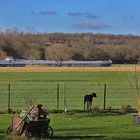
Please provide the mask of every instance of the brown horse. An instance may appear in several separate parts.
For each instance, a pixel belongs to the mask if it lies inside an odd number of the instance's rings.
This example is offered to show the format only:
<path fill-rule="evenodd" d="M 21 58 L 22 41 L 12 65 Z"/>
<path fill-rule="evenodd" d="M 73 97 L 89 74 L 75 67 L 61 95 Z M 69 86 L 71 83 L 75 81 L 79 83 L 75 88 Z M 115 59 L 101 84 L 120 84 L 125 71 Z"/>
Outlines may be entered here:
<path fill-rule="evenodd" d="M 90 93 L 92 94 L 85 95 L 84 98 L 84 111 L 85 109 L 85 104 L 87 104 L 87 110 L 90 110 L 92 106 L 93 97 L 97 97 L 96 94 L 97 93 Z"/>

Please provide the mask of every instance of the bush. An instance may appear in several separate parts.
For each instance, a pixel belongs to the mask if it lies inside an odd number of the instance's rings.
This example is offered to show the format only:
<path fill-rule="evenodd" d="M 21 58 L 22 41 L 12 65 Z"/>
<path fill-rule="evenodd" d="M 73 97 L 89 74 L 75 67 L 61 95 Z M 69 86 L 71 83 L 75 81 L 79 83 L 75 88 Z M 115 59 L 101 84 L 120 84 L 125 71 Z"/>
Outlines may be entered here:
<path fill-rule="evenodd" d="M 91 112 L 95 112 L 96 113 L 100 112 L 100 109 L 98 105 L 94 106 L 93 105 L 93 109 L 92 107 Z"/>
<path fill-rule="evenodd" d="M 132 110 L 132 106 L 130 105 L 122 105 L 122 109 L 124 113 L 131 112 Z"/>
<path fill-rule="evenodd" d="M 112 106 L 108 106 L 107 108 L 107 112 L 111 113 L 112 112 L 113 112 Z"/>

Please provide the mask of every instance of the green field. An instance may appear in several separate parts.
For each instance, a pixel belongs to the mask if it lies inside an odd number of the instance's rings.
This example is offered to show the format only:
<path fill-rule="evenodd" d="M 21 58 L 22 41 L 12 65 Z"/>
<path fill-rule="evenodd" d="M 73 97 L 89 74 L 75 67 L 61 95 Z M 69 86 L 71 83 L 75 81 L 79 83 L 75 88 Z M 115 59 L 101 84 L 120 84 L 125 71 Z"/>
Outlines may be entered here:
<path fill-rule="evenodd" d="M 120 72 L 60 72 L 32 73 L 16 73 L 0 73 L 0 93 L 1 97 L 0 106 L 0 110 L 6 110 L 8 105 L 8 84 L 10 84 L 11 104 L 11 108 L 14 110 L 20 110 L 21 108 L 25 108 L 26 103 L 25 98 L 32 98 L 35 103 L 41 103 L 50 109 L 53 110 L 57 109 L 58 102 L 57 101 L 57 89 L 59 84 L 59 109 L 63 110 L 66 106 L 70 110 L 76 109 L 81 110 L 83 109 L 83 98 L 85 94 L 92 92 L 96 92 L 98 97 L 94 100 L 95 105 L 97 105 L 101 108 L 103 108 L 104 84 L 107 84 L 107 94 L 106 107 L 111 106 L 114 108 L 121 108 L 122 105 L 130 105 L 135 107 L 136 103 L 136 95 L 132 91 L 127 80 L 124 78 L 124 73 Z M 129 77 L 130 75 L 129 71 L 128 73 Z"/>
<path fill-rule="evenodd" d="M 71 113 L 61 114 L 57 113 L 59 114 L 50 114 L 49 117 L 51 120 L 51 126 L 53 127 L 54 133 L 54 139 L 57 140 L 66 140 L 70 139 L 72 140 L 76 139 L 81 140 L 81 139 L 88 140 L 86 139 L 101 140 L 128 140 L 135 140 L 135 139 L 139 140 L 140 138 L 140 126 L 132 123 L 132 116 L 131 114 L 121 115 L 114 114 L 110 115 L 100 114 L 100 117 L 96 114 L 86 113 Z M 5 136 L 5 132 L 10 123 L 12 115 L 1 114 L 0 117 L 0 139 L 11 139 L 11 137 L 7 137 Z"/>
<path fill-rule="evenodd" d="M 0 93 L 1 97 L 0 102 L 0 107 L 1 111 L 6 110 L 7 108 L 8 85 L 10 84 L 11 106 L 13 110 L 25 108 L 26 106 L 24 102 L 24 95 L 30 94 L 32 97 L 36 97 L 36 103 L 41 103 L 50 110 L 56 110 L 57 105 L 56 102 L 57 85 L 59 84 L 60 88 L 60 94 L 59 109 L 63 110 L 65 106 L 64 103 L 64 96 L 66 93 L 66 105 L 68 110 L 83 110 L 83 96 L 87 93 L 94 91 L 96 92 L 98 97 L 94 100 L 94 104 L 98 105 L 102 110 L 103 106 L 103 102 L 104 84 L 107 84 L 107 99 L 106 106 L 112 106 L 112 108 L 121 108 L 122 105 L 131 105 L 135 108 L 136 100 L 136 95 L 132 93 L 131 89 L 129 85 L 122 72 L 105 72 L 99 71 L 101 72 L 46 72 L 42 73 L 36 72 L 17 72 L 8 72 L 0 73 Z M 140 139 L 140 126 L 132 123 L 132 114 L 119 115 L 121 114 L 109 114 L 111 115 L 103 114 L 93 114 L 85 112 L 80 113 L 71 111 L 67 113 L 50 114 L 49 117 L 51 120 L 51 126 L 53 127 L 55 139 L 73 139 L 71 140 L 78 139 L 112 140 L 129 139 Z M 12 139 L 5 137 L 6 128 L 7 128 L 11 122 L 11 117 L 14 115 L 0 114 L 0 139 Z M 128 75 L 131 76 L 131 72 L 127 72 Z"/>
<path fill-rule="evenodd" d="M 58 81 L 56 80 L 61 81 L 93 81 L 101 83 L 106 83 L 104 82 L 111 83 L 117 83 L 121 81 L 121 83 L 126 83 L 126 78 L 125 80 L 124 73 L 122 72 L 113 72 L 109 71 L 111 72 L 43 72 L 27 72 L 29 73 L 24 72 L 20 72 L 16 73 L 12 72 L 10 73 L 4 72 L 6 73 L 0 73 L 0 80 L 3 82 L 8 82 L 29 81 L 35 82 L 38 81 L 51 81 L 49 80 Z M 129 73 L 128 71 L 127 73 Z"/>

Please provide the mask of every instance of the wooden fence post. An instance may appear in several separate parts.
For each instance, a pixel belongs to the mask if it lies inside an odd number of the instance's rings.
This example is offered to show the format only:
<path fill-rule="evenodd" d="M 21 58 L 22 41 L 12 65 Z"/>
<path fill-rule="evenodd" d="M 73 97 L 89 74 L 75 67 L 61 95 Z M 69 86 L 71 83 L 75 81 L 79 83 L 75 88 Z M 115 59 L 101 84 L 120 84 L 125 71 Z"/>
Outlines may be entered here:
<path fill-rule="evenodd" d="M 10 92 L 11 88 L 10 90 L 10 84 L 8 84 L 8 113 L 11 113 L 11 90 Z"/>
<path fill-rule="evenodd" d="M 57 110 L 59 110 L 59 84 L 57 84 Z"/>
<path fill-rule="evenodd" d="M 106 96 L 107 90 L 107 86 L 108 85 L 104 84 L 104 103 L 103 108 L 105 111 L 106 107 Z"/>

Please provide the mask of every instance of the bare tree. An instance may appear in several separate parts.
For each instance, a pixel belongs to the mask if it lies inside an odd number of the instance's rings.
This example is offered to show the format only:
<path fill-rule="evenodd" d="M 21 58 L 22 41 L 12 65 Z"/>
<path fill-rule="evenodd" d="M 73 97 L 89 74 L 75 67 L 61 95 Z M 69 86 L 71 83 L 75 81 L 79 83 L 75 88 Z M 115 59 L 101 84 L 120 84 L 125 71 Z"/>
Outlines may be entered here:
<path fill-rule="evenodd" d="M 0 51 L 0 59 L 4 59 L 7 55 L 1 48 Z"/>
<path fill-rule="evenodd" d="M 72 53 L 71 55 L 71 51 L 69 47 L 63 44 L 57 44 L 59 43 L 55 44 L 54 44 L 46 49 L 46 51 L 45 55 L 46 59 L 50 59 L 55 60 L 59 65 L 59 61 L 61 64 L 61 61 L 67 60 L 71 59 Z"/>
<path fill-rule="evenodd" d="M 137 109 L 139 117 L 140 115 L 140 75 L 137 65 L 135 65 L 134 64 L 133 69 L 130 76 L 125 73 L 124 74 L 125 77 L 127 81 L 128 81 L 133 93 L 137 95 Z"/>

